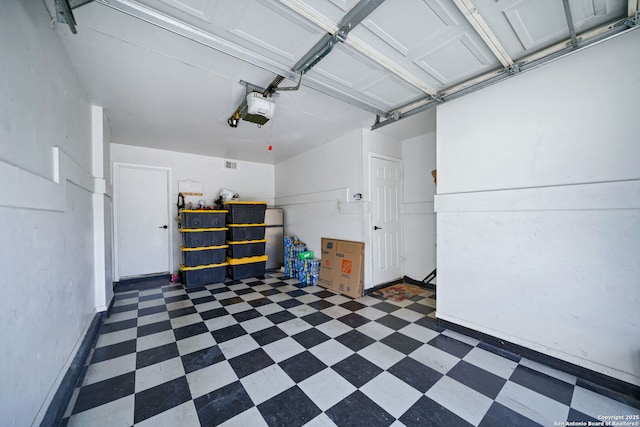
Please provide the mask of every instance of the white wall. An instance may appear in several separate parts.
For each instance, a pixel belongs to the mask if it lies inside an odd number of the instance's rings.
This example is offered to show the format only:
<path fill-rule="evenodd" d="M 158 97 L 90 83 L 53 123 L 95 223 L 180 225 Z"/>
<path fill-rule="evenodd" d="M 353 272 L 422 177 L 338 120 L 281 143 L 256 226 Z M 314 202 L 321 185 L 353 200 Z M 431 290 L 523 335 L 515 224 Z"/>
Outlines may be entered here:
<path fill-rule="evenodd" d="M 321 237 L 327 237 L 359 241 L 364 241 L 364 223 L 363 218 L 364 202 L 353 202 L 353 194 L 358 193 L 366 194 L 363 184 L 363 155 L 362 130 L 357 130 L 292 158 L 276 164 L 275 169 L 276 205 L 285 209 L 285 235 L 295 235 L 307 244 L 308 248 L 320 255 Z"/>
<path fill-rule="evenodd" d="M 433 185 L 423 179 L 414 179 L 421 176 L 424 164 L 435 164 L 435 137 L 432 133 L 404 142 L 363 128 L 350 133 L 276 165 L 276 205 L 285 208 L 285 234 L 295 235 L 307 243 L 309 248 L 319 253 L 321 237 L 331 237 L 365 242 L 365 289 L 374 286 L 371 247 L 372 228 L 370 207 L 369 164 L 372 155 L 402 160 L 405 155 L 413 156 L 405 173 L 403 193 L 409 195 L 409 205 L 402 205 L 403 219 L 410 218 L 410 228 L 403 228 L 402 238 L 404 243 L 403 249 L 407 255 L 405 262 L 417 273 L 429 268 L 429 273 L 435 261 L 435 226 L 431 225 L 425 213 L 433 215 Z M 363 197 L 361 201 L 355 201 L 352 196 L 360 192 Z M 428 254 L 425 262 L 425 252 L 432 255 L 433 261 Z M 428 207 L 421 206 L 428 202 Z"/>
<path fill-rule="evenodd" d="M 50 25 L 51 19 L 42 2 L 12 0 L 3 2 L 0 17 L 0 51 L 2 55 L 0 74 L 0 272 L 3 293 L 0 305 L 0 375 L 3 385 L 0 389 L 0 411 L 3 425 L 25 426 L 39 423 L 94 315 L 94 278 L 92 196 L 95 183 L 91 173 L 91 109 L 57 35 Z"/>
<path fill-rule="evenodd" d="M 172 173 L 171 193 L 169 201 L 173 213 L 173 217 L 169 224 L 173 238 L 173 267 L 176 272 L 181 262 L 181 252 L 179 248 L 181 243 L 181 238 L 176 222 L 172 220 L 177 216 L 178 181 L 189 179 L 203 184 L 203 197 L 185 197 L 186 202 L 192 201 L 197 204 L 199 199 L 204 198 L 208 205 L 212 205 L 214 200 L 218 197 L 221 189 L 226 188 L 239 194 L 241 200 L 251 200 L 266 201 L 269 205 L 273 205 L 275 196 L 274 183 L 274 165 L 237 161 L 238 167 L 236 171 L 224 170 L 224 163 L 225 159 L 214 157 L 175 152 L 120 144 L 111 144 L 111 161 L 131 164 L 166 167 L 171 169 Z"/>
<path fill-rule="evenodd" d="M 364 129 L 350 133 L 276 165 L 276 205 L 285 208 L 285 234 L 298 236 L 312 250 L 320 253 L 320 238 L 329 237 L 365 242 L 365 289 L 374 286 L 371 247 L 372 228 L 370 207 L 369 168 L 370 156 L 377 155 L 401 160 L 403 164 L 403 189 L 402 220 L 405 224 L 402 229 L 403 253 L 405 260 L 403 271 L 420 280 L 435 268 L 435 215 L 433 211 L 433 200 L 434 188 L 430 173 L 435 166 L 435 134 L 431 133 L 403 141 Z M 354 193 L 363 193 L 362 201 L 353 201 Z"/>
<path fill-rule="evenodd" d="M 640 31 L 634 31 L 439 107 L 437 119 L 438 192 L 436 199 L 438 235 L 438 317 L 492 335 L 640 386 L 640 232 L 640 145 L 633 127 L 638 118 L 637 101 L 640 94 L 640 57 L 635 54 L 640 43 Z"/>
<path fill-rule="evenodd" d="M 436 133 L 432 132 L 402 141 L 402 149 L 404 180 L 402 214 L 403 218 L 403 242 L 405 262 L 404 267 L 404 274 L 415 280 L 422 280 L 436 268 L 436 216 L 434 210 L 434 197 L 436 188 L 433 182 L 431 171 L 436 168 Z"/>

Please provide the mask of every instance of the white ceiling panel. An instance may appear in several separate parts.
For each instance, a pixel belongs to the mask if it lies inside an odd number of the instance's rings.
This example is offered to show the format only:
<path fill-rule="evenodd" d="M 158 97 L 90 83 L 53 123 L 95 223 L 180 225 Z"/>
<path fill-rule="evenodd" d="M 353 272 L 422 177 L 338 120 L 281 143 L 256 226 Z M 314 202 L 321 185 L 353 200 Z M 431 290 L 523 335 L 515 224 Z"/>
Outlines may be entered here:
<path fill-rule="evenodd" d="M 346 12 L 350 10 L 357 2 L 357 0 L 329 0 L 330 2 L 338 7 L 343 11 Z"/>
<path fill-rule="evenodd" d="M 160 0 L 169 6 L 186 13 L 204 22 L 211 23 L 210 13 L 213 3 L 207 0 Z"/>
<path fill-rule="evenodd" d="M 495 60 L 483 53 L 476 41 L 469 38 L 467 34 L 463 34 L 455 38 L 448 40 L 416 60 L 415 63 L 426 71 L 437 80 L 443 86 L 458 82 L 475 74 L 479 74 L 493 65 L 495 65 Z"/>
<path fill-rule="evenodd" d="M 415 89 L 397 77 L 385 72 L 380 74 L 377 79 L 365 85 L 360 89 L 362 93 L 368 96 L 384 106 L 388 110 L 396 108 L 416 100 L 421 94 Z"/>
<path fill-rule="evenodd" d="M 570 4 L 575 27 L 578 33 L 595 26 L 599 26 L 615 19 L 626 15 L 627 5 L 625 1 L 607 0 L 570 0 Z"/>
<path fill-rule="evenodd" d="M 424 93 L 402 80 L 352 48 L 348 46 L 340 44 L 333 49 L 332 53 L 311 70 L 305 78 L 313 78 L 331 85 L 350 95 L 355 96 L 386 111 L 397 108 L 424 95 Z"/>
<path fill-rule="evenodd" d="M 499 1 L 493 0 L 475 0 L 474 4 L 482 17 L 500 42 L 503 47 L 512 59 L 520 58 L 526 54 L 526 50 L 515 33 L 504 13 L 505 10 L 522 2 L 519 0 L 503 0 Z M 561 0 L 556 2 L 562 7 Z M 564 10 L 561 16 L 564 17 Z"/>
<path fill-rule="evenodd" d="M 562 2 L 557 0 L 473 0 L 479 12 L 495 34 L 511 58 L 515 60 L 559 42 L 569 39 L 569 30 Z M 575 29 L 578 34 L 599 25 L 624 17 L 626 10 L 626 0 L 570 0 L 570 5 Z"/>
<path fill-rule="evenodd" d="M 265 57 L 290 67 L 320 39 L 324 33 L 321 29 L 274 0 L 140 0 L 139 3 L 190 26 L 226 40 L 242 48 L 258 52 Z"/>
<path fill-rule="evenodd" d="M 499 65 L 489 49 L 456 7 L 450 1 L 440 0 L 387 0 L 371 14 L 365 22 L 354 30 L 353 34 L 367 44 L 374 47 L 400 67 L 435 92 L 444 89 L 447 84 L 456 84 L 474 75 L 487 72 Z M 440 54 L 446 51 L 460 53 L 465 57 L 459 58 L 451 57 L 443 61 Z M 432 57 L 438 64 L 427 64 L 424 59 Z"/>
<path fill-rule="evenodd" d="M 353 90 L 356 85 L 362 80 L 367 79 L 381 71 L 381 67 L 356 52 L 347 49 L 343 46 L 338 45 L 333 49 L 335 50 L 309 72 L 308 76 L 316 78 L 328 83 L 340 85 L 342 90 Z"/>
<path fill-rule="evenodd" d="M 346 13 L 354 6 L 358 3 L 358 0 L 293 0 L 293 3 L 301 7 L 312 11 L 324 17 L 335 26 L 339 23 Z M 290 0 L 277 0 L 285 5 Z"/>
<path fill-rule="evenodd" d="M 238 9 L 236 15 L 232 17 L 227 31 L 239 38 L 240 45 L 260 51 L 265 50 L 273 53 L 283 62 L 292 66 L 298 59 L 304 55 L 315 42 L 320 39 L 323 33 L 318 27 L 314 26 L 276 3 L 267 0 L 263 1 L 246 1 L 243 7 Z"/>
<path fill-rule="evenodd" d="M 554 43 L 569 36 L 569 32 L 564 14 L 564 8 L 562 2 L 555 0 L 522 0 L 502 10 L 504 15 L 525 49 L 530 50 L 536 46 L 542 45 L 546 43 Z"/>
<path fill-rule="evenodd" d="M 427 2 L 423 0 L 404 0 L 401 8 L 391 2 L 386 3 L 379 7 L 363 25 L 380 38 L 404 56 L 408 56 L 417 46 L 426 43 L 434 37 L 456 24 L 437 2 Z"/>

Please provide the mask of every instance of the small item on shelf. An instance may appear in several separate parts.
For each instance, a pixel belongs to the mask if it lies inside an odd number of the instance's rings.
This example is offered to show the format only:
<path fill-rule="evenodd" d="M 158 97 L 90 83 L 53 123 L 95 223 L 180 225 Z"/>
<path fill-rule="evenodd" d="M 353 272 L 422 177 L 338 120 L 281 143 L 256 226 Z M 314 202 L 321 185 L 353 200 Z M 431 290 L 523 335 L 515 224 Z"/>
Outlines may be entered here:
<path fill-rule="evenodd" d="M 239 198 L 239 194 L 235 193 L 228 189 L 223 188 L 220 193 L 220 197 L 222 198 L 223 202 L 234 200 L 238 200 Z"/>

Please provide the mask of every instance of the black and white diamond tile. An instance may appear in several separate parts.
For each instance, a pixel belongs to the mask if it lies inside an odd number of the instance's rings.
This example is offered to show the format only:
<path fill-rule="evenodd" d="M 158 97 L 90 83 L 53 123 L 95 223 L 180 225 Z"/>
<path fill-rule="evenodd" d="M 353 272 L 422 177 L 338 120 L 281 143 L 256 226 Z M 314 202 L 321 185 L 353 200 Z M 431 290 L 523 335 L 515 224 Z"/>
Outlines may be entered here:
<path fill-rule="evenodd" d="M 532 426 L 564 421 L 596 421 L 601 414 L 640 414 L 639 407 L 594 392 L 583 380 L 528 359 L 505 353 L 465 335 L 440 327 L 434 320 L 436 298 L 431 290 L 403 302 L 384 301 L 370 296 L 352 299 L 317 286 L 305 286 L 278 273 L 186 290 L 180 286 L 160 282 L 156 288 L 117 293 L 111 314 L 103 324 L 63 418 L 62 426 L 214 426 L 358 426 Z"/>

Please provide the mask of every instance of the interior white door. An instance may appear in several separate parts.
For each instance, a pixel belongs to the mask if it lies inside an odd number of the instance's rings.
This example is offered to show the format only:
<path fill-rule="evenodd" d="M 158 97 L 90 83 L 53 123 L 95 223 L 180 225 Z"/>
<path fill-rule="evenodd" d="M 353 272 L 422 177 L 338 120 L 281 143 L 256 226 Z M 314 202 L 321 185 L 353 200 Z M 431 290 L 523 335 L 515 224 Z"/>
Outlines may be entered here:
<path fill-rule="evenodd" d="M 170 233 L 172 228 L 169 219 L 169 169 L 125 164 L 115 164 L 114 169 L 114 205 L 115 211 L 116 274 L 117 280 L 128 277 L 170 272 Z"/>
<path fill-rule="evenodd" d="M 370 157 L 370 171 L 372 213 L 372 228 L 373 280 L 375 285 L 395 280 L 401 277 L 400 252 L 400 232 L 401 228 L 400 219 L 400 200 L 401 178 L 399 161 L 374 157 Z"/>

